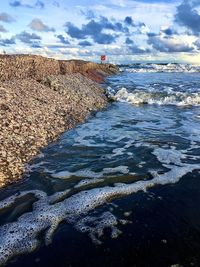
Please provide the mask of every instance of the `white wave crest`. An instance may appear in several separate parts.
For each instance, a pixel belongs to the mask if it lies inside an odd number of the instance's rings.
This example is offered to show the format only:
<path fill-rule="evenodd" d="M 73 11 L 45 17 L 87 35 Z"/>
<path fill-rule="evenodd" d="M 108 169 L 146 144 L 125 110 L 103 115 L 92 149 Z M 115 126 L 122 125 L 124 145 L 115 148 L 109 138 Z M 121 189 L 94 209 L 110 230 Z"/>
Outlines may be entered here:
<path fill-rule="evenodd" d="M 200 104 L 200 93 L 196 93 L 176 92 L 170 93 L 162 92 L 164 93 L 158 92 L 148 92 L 140 90 L 141 91 L 135 91 L 131 93 L 130 93 L 125 89 L 127 88 L 121 88 L 114 96 L 110 96 L 113 97 L 111 98 L 117 101 L 126 102 L 137 105 L 144 104 L 149 104 L 166 105 L 187 106 L 199 106 Z"/>
<path fill-rule="evenodd" d="M 171 72 L 180 73 L 195 73 L 200 72 L 200 66 L 198 66 L 187 64 L 176 64 L 171 63 L 167 64 L 135 64 L 127 68 L 128 67 L 121 68 L 121 70 L 124 70 L 128 72 L 135 73 L 147 73 L 162 72 L 173 73 Z"/>

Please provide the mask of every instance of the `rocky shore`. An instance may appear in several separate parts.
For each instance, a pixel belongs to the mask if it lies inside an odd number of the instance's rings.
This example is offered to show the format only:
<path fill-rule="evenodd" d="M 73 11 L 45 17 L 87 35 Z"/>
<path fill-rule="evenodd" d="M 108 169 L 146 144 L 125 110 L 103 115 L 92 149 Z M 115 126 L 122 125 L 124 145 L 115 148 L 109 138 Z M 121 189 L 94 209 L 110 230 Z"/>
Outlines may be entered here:
<path fill-rule="evenodd" d="M 24 164 L 30 161 L 39 151 L 43 147 L 57 138 L 62 132 L 73 127 L 78 123 L 83 122 L 91 112 L 103 108 L 107 103 L 107 99 L 104 94 L 104 90 L 95 82 L 102 82 L 105 76 L 116 73 L 119 70 L 114 65 L 108 64 L 98 64 L 90 62 L 80 61 L 59 61 L 38 56 L 0 56 L 0 188 L 21 179 L 24 172 Z"/>
<path fill-rule="evenodd" d="M 56 75 L 63 74 L 61 75 L 76 73 L 80 73 L 88 78 L 93 80 L 97 82 L 102 82 L 107 75 L 111 75 L 117 72 L 118 68 L 114 65 L 110 64 L 99 64 L 92 62 L 85 61 L 79 60 L 58 60 L 47 58 L 41 56 L 27 55 L 0 55 L 0 81 L 4 81 L 8 80 L 32 78 L 40 82 L 49 75 Z"/>

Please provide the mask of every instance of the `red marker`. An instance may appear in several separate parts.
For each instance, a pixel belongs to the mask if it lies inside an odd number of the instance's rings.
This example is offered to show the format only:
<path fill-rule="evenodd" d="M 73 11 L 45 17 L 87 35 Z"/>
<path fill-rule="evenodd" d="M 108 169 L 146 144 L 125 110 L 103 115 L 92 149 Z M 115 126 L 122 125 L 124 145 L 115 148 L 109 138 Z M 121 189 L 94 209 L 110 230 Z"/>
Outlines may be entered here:
<path fill-rule="evenodd" d="M 105 61 L 106 59 L 106 55 L 101 55 L 101 61 Z"/>

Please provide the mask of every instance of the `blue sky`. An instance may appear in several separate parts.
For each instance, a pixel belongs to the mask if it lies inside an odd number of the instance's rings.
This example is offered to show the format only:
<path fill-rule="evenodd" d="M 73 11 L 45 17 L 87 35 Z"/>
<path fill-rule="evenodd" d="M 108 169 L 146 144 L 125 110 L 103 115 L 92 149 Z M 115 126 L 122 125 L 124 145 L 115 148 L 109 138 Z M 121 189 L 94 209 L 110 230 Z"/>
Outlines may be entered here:
<path fill-rule="evenodd" d="M 76 58 L 80 59 L 98 61 L 101 54 L 106 54 L 110 62 L 116 63 L 143 62 L 179 62 L 200 63 L 200 0 L 132 0 L 72 0 L 1 0 L 0 9 L 0 52 L 6 51 L 6 53 L 20 53 L 39 54 L 45 56 L 63 59 L 67 59 Z"/>

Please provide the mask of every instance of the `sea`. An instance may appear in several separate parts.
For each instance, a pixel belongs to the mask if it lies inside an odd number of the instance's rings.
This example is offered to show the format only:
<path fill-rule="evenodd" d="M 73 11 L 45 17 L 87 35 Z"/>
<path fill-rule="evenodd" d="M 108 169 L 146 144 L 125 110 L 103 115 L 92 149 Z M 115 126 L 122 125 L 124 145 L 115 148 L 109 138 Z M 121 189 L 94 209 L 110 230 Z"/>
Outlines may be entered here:
<path fill-rule="evenodd" d="M 187 64 L 140 64 L 119 65 L 120 72 L 116 75 L 107 78 L 103 85 L 110 100 L 107 107 L 89 117 L 86 122 L 65 133 L 55 142 L 46 147 L 26 168 L 26 178 L 21 182 L 10 186 L 0 191 L 0 265 L 12 267 L 26 266 L 31 267 L 41 266 L 72 267 L 179 267 L 200 266 L 200 67 Z"/>

